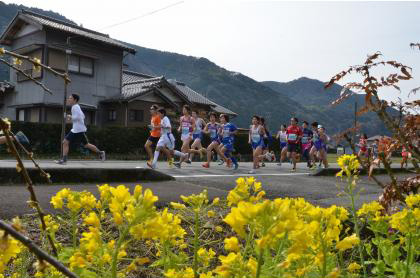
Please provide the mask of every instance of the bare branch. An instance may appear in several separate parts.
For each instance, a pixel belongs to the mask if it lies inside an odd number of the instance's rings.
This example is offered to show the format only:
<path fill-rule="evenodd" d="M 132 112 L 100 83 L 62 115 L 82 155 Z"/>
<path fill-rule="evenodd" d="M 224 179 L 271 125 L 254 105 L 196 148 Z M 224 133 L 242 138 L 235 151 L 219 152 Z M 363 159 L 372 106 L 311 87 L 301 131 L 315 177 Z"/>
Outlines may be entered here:
<path fill-rule="evenodd" d="M 417 47 L 420 51 L 420 43 L 411 43 L 410 46 L 412 48 L 416 48 Z"/>
<path fill-rule="evenodd" d="M 29 152 L 20 142 L 16 140 L 17 145 L 22 149 L 27 156 L 33 163 L 35 167 L 39 170 L 40 174 L 40 176 L 45 178 L 46 179 L 48 183 L 52 183 L 50 178 L 50 174 L 49 174 L 42 169 L 39 165 L 33 158 L 33 153 Z M 14 138 L 15 136 L 16 135 L 12 132 L 9 132 L 13 135 Z"/>
<path fill-rule="evenodd" d="M 7 61 L 2 58 L 0 58 L 0 62 L 4 63 L 5 64 L 22 74 L 27 78 L 31 80 L 38 85 L 44 89 L 44 91 L 49 92 L 47 93 L 52 94 L 52 91 L 49 89 L 42 83 L 35 79 L 31 76 L 26 73 L 25 72 L 14 65 L 13 65 Z"/>
<path fill-rule="evenodd" d="M 14 143 L 14 137 L 12 137 L 10 129 L 10 123 L 1 118 L 0 119 L 0 128 L 3 132 L 5 136 L 7 145 L 10 152 L 14 155 L 17 162 L 17 172 L 20 173 L 23 179 L 27 186 L 27 188 L 30 194 L 30 206 L 36 209 L 41 222 L 42 231 L 46 231 L 47 227 L 44 218 L 45 214 L 40 206 L 38 201 L 34 190 L 32 181 L 26 169 L 18 152 Z M 57 257 L 57 250 L 55 245 L 50 235 L 47 234 L 47 238 L 51 246 L 53 255 Z"/>
<path fill-rule="evenodd" d="M 33 253 L 37 256 L 40 261 L 46 261 L 56 269 L 66 276 L 72 278 L 77 278 L 78 276 L 72 272 L 67 268 L 59 261 L 45 252 L 45 251 L 38 247 L 34 242 L 24 235 L 15 230 L 13 227 L 5 223 L 4 221 L 0 220 L 0 229 L 5 230 L 6 234 L 11 236 L 22 243 L 24 245 Z"/>
<path fill-rule="evenodd" d="M 22 55 L 3 49 L 4 53 L 13 57 L 20 59 L 26 60 L 30 62 L 35 66 L 37 67 L 41 67 L 46 70 L 52 73 L 57 76 L 58 76 L 62 78 L 67 82 L 71 82 L 67 74 L 58 72 L 59 71 L 54 70 L 50 67 L 38 62 L 38 61 L 31 57 Z"/>

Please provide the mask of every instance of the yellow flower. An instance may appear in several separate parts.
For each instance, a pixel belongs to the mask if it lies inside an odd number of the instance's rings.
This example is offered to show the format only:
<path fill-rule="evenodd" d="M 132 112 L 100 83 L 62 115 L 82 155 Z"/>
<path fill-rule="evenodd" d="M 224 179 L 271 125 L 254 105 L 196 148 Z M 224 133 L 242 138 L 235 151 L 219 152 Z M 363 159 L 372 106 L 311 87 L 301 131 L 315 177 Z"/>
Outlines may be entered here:
<path fill-rule="evenodd" d="M 336 248 L 340 251 L 343 251 L 349 249 L 358 244 L 359 244 L 360 240 L 355 234 L 352 235 L 347 237 L 340 241 L 336 244 Z"/>
<path fill-rule="evenodd" d="M 214 205 L 218 205 L 220 201 L 220 199 L 221 198 L 218 197 L 214 198 L 212 204 Z"/>
<path fill-rule="evenodd" d="M 223 231 L 223 228 L 220 226 L 216 226 L 215 228 L 216 232 L 220 232 L 219 233 Z"/>
<path fill-rule="evenodd" d="M 377 201 L 373 201 L 373 202 L 365 204 L 363 204 L 361 208 L 357 211 L 357 215 L 359 216 L 363 216 L 366 215 L 367 217 L 376 215 L 376 214 L 385 209 Z"/>
<path fill-rule="evenodd" d="M 56 210 L 57 209 L 62 209 L 63 207 L 63 200 L 61 196 L 60 196 L 57 195 L 52 197 L 50 202 Z"/>
<path fill-rule="evenodd" d="M 348 271 L 350 272 L 354 272 L 362 268 L 361 267 L 359 264 L 358 264 L 354 262 L 352 262 L 352 264 L 351 262 L 347 268 Z"/>
<path fill-rule="evenodd" d="M 20 66 L 24 63 L 23 62 L 21 59 L 17 58 L 13 58 L 13 64 L 19 66 Z"/>
<path fill-rule="evenodd" d="M 240 248 L 239 246 L 239 242 L 237 238 L 235 237 L 231 237 L 229 238 L 225 238 L 224 242 L 226 251 L 230 251 L 239 252 Z"/>
<path fill-rule="evenodd" d="M 94 212 L 90 212 L 90 214 L 84 218 L 84 222 L 86 225 L 90 225 L 95 227 L 99 227 L 100 225 L 100 221 L 96 213 Z"/>
<path fill-rule="evenodd" d="M 410 208 L 414 208 L 415 206 L 419 206 L 420 202 L 420 194 L 417 194 L 413 195 L 409 195 L 407 196 L 405 201 L 406 201 L 407 206 Z"/>
<path fill-rule="evenodd" d="M 182 204 L 175 202 L 170 202 L 170 205 L 175 209 L 180 209 L 178 210 L 186 209 L 186 206 L 183 204 Z"/>
<path fill-rule="evenodd" d="M 5 53 L 5 49 L 4 48 L 0 48 L 0 55 L 4 55 Z"/>
<path fill-rule="evenodd" d="M 352 154 L 353 155 L 343 155 L 338 158 L 337 162 L 340 167 L 342 170 L 336 175 L 341 177 L 344 172 L 347 176 L 350 176 L 356 174 L 360 167 L 360 164 L 358 160 L 356 155 Z"/>
<path fill-rule="evenodd" d="M 111 255 L 107 253 L 105 253 L 102 257 L 102 261 L 106 263 L 110 263 L 112 259 Z"/>
<path fill-rule="evenodd" d="M 247 266 L 250 271 L 254 277 L 256 275 L 258 263 L 257 262 L 255 259 L 251 257 L 251 259 L 250 257 L 247 263 Z"/>
<path fill-rule="evenodd" d="M 136 185 L 134 191 L 134 195 L 135 199 L 137 199 L 141 196 L 142 192 L 142 186 L 140 185 Z"/>
<path fill-rule="evenodd" d="M 130 198 L 130 193 L 128 189 L 128 188 L 123 185 L 120 185 L 115 188 L 113 187 L 110 188 L 111 193 L 118 203 L 125 204 Z"/>
<path fill-rule="evenodd" d="M 158 197 L 153 195 L 152 191 L 150 189 L 146 189 L 144 193 L 144 196 L 143 203 L 146 209 L 152 207 L 157 200 L 158 202 Z"/>
<path fill-rule="evenodd" d="M 215 216 L 215 212 L 211 210 L 210 209 L 207 213 L 208 217 L 212 218 L 213 217 Z"/>

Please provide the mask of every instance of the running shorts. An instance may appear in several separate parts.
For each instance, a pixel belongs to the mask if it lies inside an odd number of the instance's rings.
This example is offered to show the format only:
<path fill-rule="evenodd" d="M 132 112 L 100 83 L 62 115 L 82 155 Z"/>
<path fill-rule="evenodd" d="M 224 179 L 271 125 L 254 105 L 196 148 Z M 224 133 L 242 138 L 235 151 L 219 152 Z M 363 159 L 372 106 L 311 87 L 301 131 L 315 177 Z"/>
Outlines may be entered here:
<path fill-rule="evenodd" d="M 173 150 L 175 147 L 175 139 L 172 133 L 167 133 L 169 134 L 162 134 L 162 135 L 157 143 L 157 147 L 165 147 L 169 149 L 169 150 Z"/>

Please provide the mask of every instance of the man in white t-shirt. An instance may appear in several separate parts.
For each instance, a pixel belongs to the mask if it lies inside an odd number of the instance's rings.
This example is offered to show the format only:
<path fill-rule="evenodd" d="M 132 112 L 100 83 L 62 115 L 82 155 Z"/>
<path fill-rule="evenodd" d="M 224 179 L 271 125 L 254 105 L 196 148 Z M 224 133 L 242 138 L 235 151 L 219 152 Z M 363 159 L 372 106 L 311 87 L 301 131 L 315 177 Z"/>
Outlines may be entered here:
<path fill-rule="evenodd" d="M 67 164 L 67 160 L 69 149 L 69 144 L 78 144 L 82 143 L 84 147 L 98 154 L 101 160 L 101 161 L 105 161 L 105 151 L 100 151 L 96 146 L 89 143 L 86 133 L 87 129 L 84 122 L 85 116 L 80 107 L 78 103 L 81 97 L 77 94 L 71 94 L 67 100 L 67 105 L 71 105 L 71 114 L 66 115 L 67 121 L 72 121 L 72 128 L 70 132 L 66 136 L 63 142 L 63 158 L 55 162 L 62 165 Z"/>

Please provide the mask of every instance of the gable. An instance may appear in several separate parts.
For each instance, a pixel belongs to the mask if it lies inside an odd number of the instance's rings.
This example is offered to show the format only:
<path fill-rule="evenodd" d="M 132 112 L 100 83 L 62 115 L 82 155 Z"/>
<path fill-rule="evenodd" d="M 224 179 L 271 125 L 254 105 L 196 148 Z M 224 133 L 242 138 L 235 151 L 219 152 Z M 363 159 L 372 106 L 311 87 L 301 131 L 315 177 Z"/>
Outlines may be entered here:
<path fill-rule="evenodd" d="M 37 26 L 30 24 L 24 23 L 20 30 L 14 35 L 13 39 L 16 39 L 26 35 L 34 32 L 40 30 Z"/>

